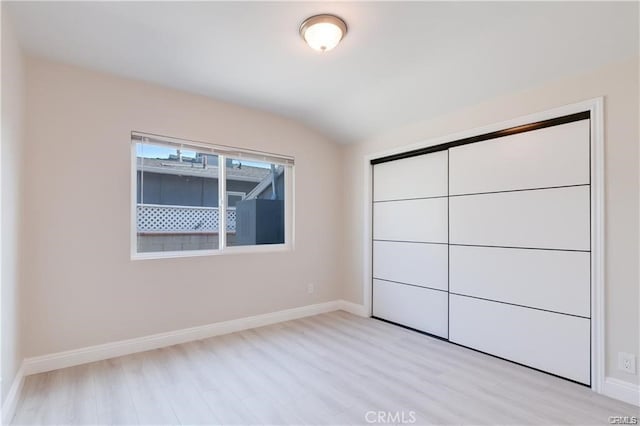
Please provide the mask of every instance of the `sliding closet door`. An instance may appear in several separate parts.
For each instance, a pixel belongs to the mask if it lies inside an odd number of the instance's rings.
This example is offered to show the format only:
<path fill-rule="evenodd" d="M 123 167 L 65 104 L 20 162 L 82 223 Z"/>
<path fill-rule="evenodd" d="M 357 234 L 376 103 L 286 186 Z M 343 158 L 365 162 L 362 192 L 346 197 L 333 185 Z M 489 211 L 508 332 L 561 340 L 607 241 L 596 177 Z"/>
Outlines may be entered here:
<path fill-rule="evenodd" d="M 447 151 L 439 152 L 378 164 L 373 167 L 373 316 L 442 337 L 448 337 L 448 212 L 447 193 L 448 189 Z"/>
<path fill-rule="evenodd" d="M 450 341 L 586 384 L 590 382 L 590 122 L 583 120 L 451 148 L 449 152 L 450 276 Z"/>

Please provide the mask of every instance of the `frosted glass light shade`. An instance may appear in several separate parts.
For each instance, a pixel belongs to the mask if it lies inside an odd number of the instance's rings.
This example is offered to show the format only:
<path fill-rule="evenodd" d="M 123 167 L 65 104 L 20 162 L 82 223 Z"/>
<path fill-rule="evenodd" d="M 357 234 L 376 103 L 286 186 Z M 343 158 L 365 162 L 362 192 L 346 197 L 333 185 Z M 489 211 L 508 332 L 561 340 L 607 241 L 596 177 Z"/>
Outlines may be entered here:
<path fill-rule="evenodd" d="M 300 28 L 300 34 L 310 47 L 318 51 L 324 52 L 335 48 L 347 32 L 346 23 L 337 16 L 324 14 L 313 16 L 304 21 Z"/>

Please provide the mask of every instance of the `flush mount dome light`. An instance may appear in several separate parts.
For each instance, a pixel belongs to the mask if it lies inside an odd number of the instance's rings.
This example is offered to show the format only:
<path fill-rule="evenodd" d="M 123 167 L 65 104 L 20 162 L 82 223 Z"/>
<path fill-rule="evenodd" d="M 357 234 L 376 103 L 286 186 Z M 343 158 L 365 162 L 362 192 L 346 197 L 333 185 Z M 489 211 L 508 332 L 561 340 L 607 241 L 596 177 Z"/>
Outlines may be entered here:
<path fill-rule="evenodd" d="M 311 16 L 303 22 L 300 27 L 300 34 L 309 46 L 315 50 L 323 52 L 333 49 L 341 40 L 346 35 L 347 29 L 345 21 L 335 15 L 325 14 Z"/>

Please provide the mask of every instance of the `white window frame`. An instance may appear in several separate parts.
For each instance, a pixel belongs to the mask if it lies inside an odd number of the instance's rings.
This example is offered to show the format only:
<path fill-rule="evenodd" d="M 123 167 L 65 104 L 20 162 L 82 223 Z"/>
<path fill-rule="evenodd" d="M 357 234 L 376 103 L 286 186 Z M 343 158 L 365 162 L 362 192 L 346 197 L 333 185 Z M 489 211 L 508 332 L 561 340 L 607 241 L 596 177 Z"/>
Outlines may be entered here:
<path fill-rule="evenodd" d="M 284 168 L 284 243 L 280 244 L 247 245 L 226 247 L 226 209 L 228 201 L 226 187 L 226 158 L 249 158 L 255 161 L 269 162 L 269 158 L 279 157 L 272 154 L 219 145 L 147 134 L 133 131 L 130 143 L 131 171 L 130 200 L 131 207 L 130 212 L 131 217 L 130 228 L 130 260 L 145 260 L 227 255 L 236 254 L 286 252 L 294 250 L 294 170 L 293 157 L 278 156 L 291 161 Z M 220 214 L 218 232 L 219 238 L 218 249 L 169 251 L 159 252 L 146 252 L 138 253 L 137 248 L 137 157 L 136 146 L 141 140 L 134 140 L 133 135 L 140 135 L 144 138 L 149 135 L 148 143 L 155 145 L 162 145 L 163 140 L 170 142 L 163 145 L 174 147 L 176 143 L 182 142 L 193 148 L 201 148 L 206 152 L 213 149 L 218 158 L 219 175 L 218 180 L 218 208 L 225 214 Z M 224 155 L 227 150 L 232 156 Z M 231 191 L 232 194 L 241 194 Z"/>

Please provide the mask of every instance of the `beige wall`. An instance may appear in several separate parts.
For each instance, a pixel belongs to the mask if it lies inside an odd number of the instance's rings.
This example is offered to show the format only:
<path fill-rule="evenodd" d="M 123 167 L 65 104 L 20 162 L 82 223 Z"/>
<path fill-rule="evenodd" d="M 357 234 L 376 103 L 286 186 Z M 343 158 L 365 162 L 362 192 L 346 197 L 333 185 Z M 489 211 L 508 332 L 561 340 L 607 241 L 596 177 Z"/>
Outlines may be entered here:
<path fill-rule="evenodd" d="M 339 209 L 341 176 L 339 146 L 295 122 L 264 113 L 161 87 L 34 58 L 27 59 L 27 107 L 24 246 L 25 312 L 25 357 L 35 356 L 327 301 L 334 300 L 340 295 L 341 278 L 336 240 L 343 212 Z M 296 160 L 295 181 L 295 251 L 283 253 L 233 255 L 130 261 L 130 132 L 134 130 L 241 147 L 294 156 Z M 307 294 L 307 283 L 315 283 L 315 294 Z"/>
<path fill-rule="evenodd" d="M 346 250 L 343 266 L 345 272 L 343 298 L 358 303 L 363 303 L 363 230 L 364 156 L 373 153 L 506 120 L 600 96 L 605 96 L 605 135 L 606 239 L 605 243 L 606 328 L 607 375 L 638 384 L 638 376 L 616 371 L 617 352 L 623 351 L 640 355 L 639 282 L 639 184 L 639 154 L 638 57 L 627 62 L 613 65 L 592 73 L 578 76 L 531 90 L 497 98 L 432 120 L 412 124 L 389 133 L 344 149 L 343 166 L 346 174 L 344 198 L 346 227 L 344 243 Z"/>
<path fill-rule="evenodd" d="M 23 56 L 17 45 L 8 16 L 3 9 L 2 13 L 1 74 L 1 141 L 0 145 L 1 221 L 0 229 L 1 247 L 0 265 L 1 275 L 1 305 L 0 309 L 1 335 L 1 361 L 2 384 L 0 401 L 4 401 L 22 360 L 22 353 L 20 348 L 19 313 L 19 261 L 18 257 L 20 241 L 18 233 L 20 226 L 20 166 L 23 143 L 24 106 Z"/>

